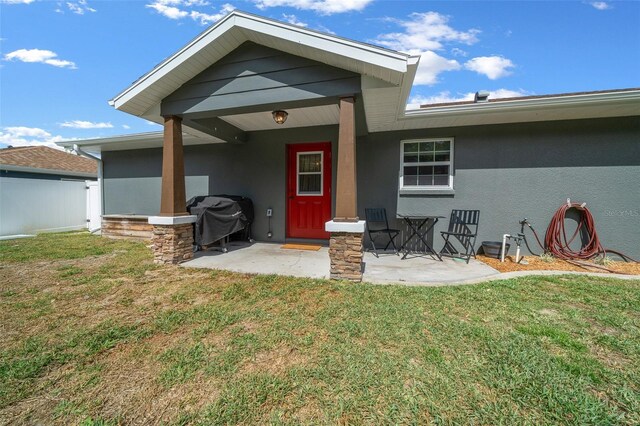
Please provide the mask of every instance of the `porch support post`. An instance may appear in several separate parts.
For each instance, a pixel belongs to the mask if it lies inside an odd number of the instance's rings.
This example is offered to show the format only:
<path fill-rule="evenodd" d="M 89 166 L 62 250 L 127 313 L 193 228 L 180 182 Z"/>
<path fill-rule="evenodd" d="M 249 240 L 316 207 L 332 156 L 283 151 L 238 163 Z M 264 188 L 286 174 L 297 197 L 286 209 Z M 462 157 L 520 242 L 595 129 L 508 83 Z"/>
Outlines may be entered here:
<path fill-rule="evenodd" d="M 340 111 L 338 145 L 336 196 L 335 201 L 336 211 L 334 219 L 325 224 L 325 230 L 331 233 L 329 253 L 330 259 L 330 278 L 335 279 L 344 279 L 357 282 L 362 281 L 363 269 L 363 239 L 365 222 L 358 220 L 357 212 L 356 161 L 355 114 L 354 105 L 355 101 L 354 97 L 340 98 Z"/>
<path fill-rule="evenodd" d="M 339 99 L 340 104 L 338 148 L 337 171 L 336 196 L 336 211 L 334 219 L 336 221 L 356 222 L 358 220 L 356 202 L 357 197 L 356 190 L 356 155 L 355 132 L 355 114 L 354 107 L 355 99 L 351 97 Z"/>
<path fill-rule="evenodd" d="M 175 216 L 186 215 L 185 179 L 183 153 L 182 130 L 182 118 L 175 116 L 164 117 L 163 161 L 162 170 L 162 184 L 160 216 Z"/>
<path fill-rule="evenodd" d="M 153 225 L 153 244 L 154 262 L 161 264 L 177 264 L 193 258 L 193 227 L 196 217 L 188 215 L 186 208 L 184 161 L 183 151 L 181 118 L 176 116 L 169 116 L 164 118 L 163 160 L 162 169 L 162 182 L 160 215 L 149 217 L 149 223 Z"/>

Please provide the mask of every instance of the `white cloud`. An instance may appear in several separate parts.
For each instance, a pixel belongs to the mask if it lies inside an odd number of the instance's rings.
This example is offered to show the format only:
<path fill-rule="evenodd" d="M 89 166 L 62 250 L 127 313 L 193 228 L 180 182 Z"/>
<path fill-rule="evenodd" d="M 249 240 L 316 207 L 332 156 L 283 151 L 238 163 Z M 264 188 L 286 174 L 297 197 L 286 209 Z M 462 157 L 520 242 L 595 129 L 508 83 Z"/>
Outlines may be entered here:
<path fill-rule="evenodd" d="M 69 10 L 74 13 L 79 15 L 83 15 L 86 12 L 96 12 L 96 10 L 92 8 L 88 5 L 86 0 L 80 0 L 76 2 L 67 2 L 66 4 Z M 55 10 L 60 12 L 60 9 Z"/>
<path fill-rule="evenodd" d="M 415 109 L 419 109 L 421 105 L 430 104 L 453 103 L 453 102 L 472 101 L 475 95 L 475 92 L 468 92 L 468 93 L 452 95 L 450 91 L 442 91 L 435 95 L 428 96 L 420 95 L 411 96 L 407 105 L 407 110 Z M 532 93 L 522 90 L 512 90 L 503 88 L 490 91 L 489 99 L 495 99 L 521 97 L 530 95 Z"/>
<path fill-rule="evenodd" d="M 8 134 L 17 137 L 26 137 L 37 138 L 42 139 L 51 137 L 50 133 L 42 129 L 38 128 L 34 128 L 19 126 L 14 127 L 5 127 L 4 130 Z"/>
<path fill-rule="evenodd" d="M 490 92 L 490 98 L 493 99 L 510 98 L 528 96 L 532 95 L 532 93 L 521 89 L 517 90 L 513 90 L 501 88 Z"/>
<path fill-rule="evenodd" d="M 299 20 L 294 14 L 287 14 L 283 13 L 282 16 L 284 20 L 290 24 L 302 27 L 308 27 L 308 24 Z"/>
<path fill-rule="evenodd" d="M 234 6 L 230 4 L 223 4 L 219 12 L 214 14 L 208 14 L 195 11 L 191 11 L 189 16 L 193 19 L 200 22 L 200 24 L 205 25 L 209 25 L 218 21 L 234 10 L 236 10 Z"/>
<path fill-rule="evenodd" d="M 208 11 L 196 10 L 192 7 L 201 7 L 208 6 L 210 3 L 204 0 L 155 0 L 145 6 L 152 9 L 169 19 L 178 20 L 189 17 L 202 25 L 209 25 L 221 19 L 236 8 L 233 5 L 226 3 L 222 5 L 217 13 L 206 13 Z"/>
<path fill-rule="evenodd" d="M 612 8 L 612 6 L 608 3 L 604 1 L 593 1 L 589 4 L 593 7 L 598 10 L 607 10 Z"/>
<path fill-rule="evenodd" d="M 445 58 L 431 51 L 427 51 L 423 53 L 422 52 L 419 66 L 414 81 L 414 85 L 432 85 L 438 82 L 438 75 L 443 72 L 448 71 L 453 71 L 461 69 L 461 66 L 459 62 L 455 60 Z"/>
<path fill-rule="evenodd" d="M 168 6 L 166 1 L 159 0 L 152 3 L 146 5 L 146 7 L 154 9 L 160 14 L 170 19 L 174 19 L 175 20 L 183 18 L 189 15 L 187 11 L 181 10 L 176 7 L 172 6 Z"/>
<path fill-rule="evenodd" d="M 455 56 L 467 57 L 468 55 L 468 54 L 465 50 L 455 47 L 451 49 L 451 54 Z"/>
<path fill-rule="evenodd" d="M 477 42 L 480 30 L 472 29 L 461 31 L 455 29 L 449 25 L 449 17 L 435 12 L 427 12 L 423 13 L 412 13 L 406 21 L 388 17 L 385 21 L 393 23 L 403 28 L 401 32 L 384 33 L 375 38 L 372 42 L 389 48 L 421 57 L 414 84 L 419 85 L 432 85 L 437 83 L 439 74 L 446 71 L 453 71 L 462 69 L 462 65 L 455 59 L 449 59 L 435 52 L 443 50 L 446 44 L 456 43 L 466 45 L 471 45 Z M 456 47 L 450 51 L 455 55 L 466 55 L 465 51 Z"/>
<path fill-rule="evenodd" d="M 4 56 L 4 60 L 10 61 L 15 60 L 30 63 L 43 63 L 57 67 L 65 68 L 76 69 L 75 63 L 70 61 L 57 59 L 57 54 L 49 50 L 33 49 L 20 49 L 9 53 Z"/>
<path fill-rule="evenodd" d="M 126 129 L 130 129 L 132 128 L 128 125 L 124 124 L 123 123 L 122 128 Z"/>
<path fill-rule="evenodd" d="M 404 51 L 411 50 L 441 50 L 445 42 L 450 43 L 454 42 L 468 45 L 472 45 L 478 41 L 477 35 L 481 32 L 477 29 L 470 29 L 466 31 L 458 31 L 448 25 L 449 17 L 440 14 L 436 12 L 427 12 L 423 13 L 413 13 L 409 16 L 409 20 L 400 20 L 392 18 L 388 18 L 388 22 L 393 22 L 404 28 L 404 32 L 398 32 L 383 34 L 379 35 L 374 41 L 383 46 L 396 50 Z"/>
<path fill-rule="evenodd" d="M 59 149 L 62 149 L 54 143 L 68 140 L 74 140 L 77 138 L 67 138 L 57 135 L 55 136 L 44 130 L 39 128 L 34 128 L 18 126 L 16 127 L 4 127 L 0 132 L 0 143 L 13 146 L 13 147 L 28 146 L 46 146 Z"/>
<path fill-rule="evenodd" d="M 29 4 L 34 2 L 36 0 L 0 0 L 0 3 L 9 4 Z"/>
<path fill-rule="evenodd" d="M 74 120 L 72 121 L 68 121 L 58 124 L 62 127 L 81 129 L 96 129 L 113 128 L 113 125 L 109 122 L 94 122 L 78 120 Z"/>
<path fill-rule="evenodd" d="M 336 35 L 336 33 L 330 29 L 320 24 L 319 24 L 315 26 L 316 31 L 317 30 L 328 34 Z"/>
<path fill-rule="evenodd" d="M 355 11 L 360 11 L 367 7 L 373 0 L 252 0 L 257 8 L 263 10 L 272 7 L 289 7 L 301 10 L 311 10 L 322 15 L 327 15 Z"/>
<path fill-rule="evenodd" d="M 515 67 L 512 61 L 506 58 L 499 56 L 485 56 L 483 57 L 477 57 L 470 60 L 465 63 L 465 68 L 472 71 L 482 74 L 493 80 L 510 75 L 511 73 L 510 69 Z"/>

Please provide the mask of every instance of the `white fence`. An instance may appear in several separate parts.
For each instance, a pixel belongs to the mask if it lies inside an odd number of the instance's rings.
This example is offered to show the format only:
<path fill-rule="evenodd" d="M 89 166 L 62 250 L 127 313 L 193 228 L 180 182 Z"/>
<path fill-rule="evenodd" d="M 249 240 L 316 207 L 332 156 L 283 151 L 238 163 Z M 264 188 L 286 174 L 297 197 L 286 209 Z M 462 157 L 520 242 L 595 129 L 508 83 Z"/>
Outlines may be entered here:
<path fill-rule="evenodd" d="M 7 236 L 82 229 L 88 227 L 92 229 L 99 228 L 100 216 L 100 198 L 98 182 L 35 179 L 0 177 L 0 237 Z"/>

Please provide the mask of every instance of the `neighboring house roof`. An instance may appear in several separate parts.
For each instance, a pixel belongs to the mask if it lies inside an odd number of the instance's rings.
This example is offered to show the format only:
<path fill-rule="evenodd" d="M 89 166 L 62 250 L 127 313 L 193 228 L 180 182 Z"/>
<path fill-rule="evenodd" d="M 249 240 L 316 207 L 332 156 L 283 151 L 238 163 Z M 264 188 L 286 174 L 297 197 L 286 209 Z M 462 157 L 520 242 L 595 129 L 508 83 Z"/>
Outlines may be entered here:
<path fill-rule="evenodd" d="M 44 146 L 27 146 L 25 147 L 11 147 L 0 150 L 0 169 L 4 170 L 37 173 L 62 175 L 88 177 L 97 177 L 97 162 L 93 160 L 56 149 Z"/>
<path fill-rule="evenodd" d="M 183 84 L 193 78 L 247 41 L 360 74 L 365 112 L 370 131 L 378 131 L 404 111 L 404 105 L 410 91 L 420 57 L 414 56 L 365 43 L 355 41 L 238 11 L 234 11 L 203 32 L 183 48 L 162 62 L 108 102 L 117 109 L 161 124 L 160 104 L 163 99 L 175 91 Z M 211 137 L 184 125 L 185 132 L 202 137 Z"/>

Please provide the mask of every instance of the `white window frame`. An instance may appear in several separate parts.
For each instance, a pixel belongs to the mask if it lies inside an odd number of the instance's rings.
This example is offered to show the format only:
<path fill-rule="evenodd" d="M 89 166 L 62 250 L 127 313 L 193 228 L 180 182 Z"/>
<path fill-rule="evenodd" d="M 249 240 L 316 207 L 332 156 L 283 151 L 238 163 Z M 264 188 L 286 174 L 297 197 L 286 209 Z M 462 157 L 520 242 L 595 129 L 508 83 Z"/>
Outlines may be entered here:
<path fill-rule="evenodd" d="M 303 152 L 298 152 L 296 158 L 296 196 L 323 196 L 324 184 L 324 151 L 305 151 Z M 320 193 L 300 193 L 299 183 L 300 185 L 299 176 L 302 175 L 315 175 L 319 173 L 320 175 Z M 300 155 L 309 155 L 311 154 L 320 154 L 320 172 L 300 172 Z"/>
<path fill-rule="evenodd" d="M 443 138 L 424 138 L 418 139 L 402 140 L 400 146 L 400 156 L 399 189 L 405 191 L 409 191 L 413 190 L 420 191 L 429 191 L 452 190 L 454 189 L 454 137 L 445 137 Z M 441 161 L 409 163 L 404 163 L 405 151 L 404 146 L 409 143 L 432 142 L 440 142 L 445 141 L 450 142 L 450 161 Z M 444 165 L 449 165 L 449 181 L 448 185 L 404 185 L 404 166 L 441 166 Z"/>

